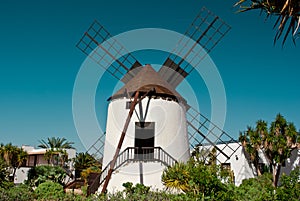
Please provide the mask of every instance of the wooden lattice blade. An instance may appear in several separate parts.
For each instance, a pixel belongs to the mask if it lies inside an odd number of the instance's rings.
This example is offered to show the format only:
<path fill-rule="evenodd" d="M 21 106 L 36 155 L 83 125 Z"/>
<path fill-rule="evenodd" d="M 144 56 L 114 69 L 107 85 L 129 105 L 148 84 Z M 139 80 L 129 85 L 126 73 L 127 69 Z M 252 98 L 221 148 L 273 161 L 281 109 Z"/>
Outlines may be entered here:
<path fill-rule="evenodd" d="M 111 74 L 115 78 L 122 81 L 122 82 L 127 83 L 139 70 L 131 71 L 131 70 L 140 66 L 141 65 L 134 56 L 127 51 L 98 21 L 94 21 L 88 29 L 84 34 L 76 46 L 79 49 L 88 56 L 101 67 Z"/>
<path fill-rule="evenodd" d="M 166 61 L 159 71 L 160 75 L 166 80 L 175 88 L 180 84 L 182 80 L 194 70 L 194 68 L 199 68 L 202 61 L 214 48 L 226 34 L 230 30 L 230 26 L 217 16 L 210 11 L 203 7 L 188 29 L 170 54 Z"/>
<path fill-rule="evenodd" d="M 228 134 L 213 123 L 207 118 L 201 114 L 195 109 L 191 107 L 186 113 L 187 117 L 187 122 L 189 139 L 190 143 L 190 148 L 193 149 L 200 146 L 204 150 L 209 150 L 216 149 L 217 153 L 216 154 L 217 161 L 219 156 L 221 156 L 227 160 L 235 153 L 240 146 L 231 147 L 230 143 L 236 143 L 238 142 Z"/>

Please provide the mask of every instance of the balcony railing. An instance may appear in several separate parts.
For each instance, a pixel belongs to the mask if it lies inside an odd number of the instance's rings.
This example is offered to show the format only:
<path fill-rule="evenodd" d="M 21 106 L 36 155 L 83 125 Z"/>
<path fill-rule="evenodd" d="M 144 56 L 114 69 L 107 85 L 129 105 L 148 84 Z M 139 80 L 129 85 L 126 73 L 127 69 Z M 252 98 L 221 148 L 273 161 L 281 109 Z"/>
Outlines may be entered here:
<path fill-rule="evenodd" d="M 130 162 L 140 162 L 138 161 L 147 162 L 160 162 L 163 164 L 168 167 L 174 165 L 177 161 L 169 154 L 160 147 L 127 147 L 125 150 L 120 153 L 117 159 L 114 169 L 114 171 L 121 167 L 124 164 Z M 104 182 L 107 176 L 109 168 L 110 168 L 110 162 L 103 170 L 101 175 L 100 178 L 100 185 Z"/>

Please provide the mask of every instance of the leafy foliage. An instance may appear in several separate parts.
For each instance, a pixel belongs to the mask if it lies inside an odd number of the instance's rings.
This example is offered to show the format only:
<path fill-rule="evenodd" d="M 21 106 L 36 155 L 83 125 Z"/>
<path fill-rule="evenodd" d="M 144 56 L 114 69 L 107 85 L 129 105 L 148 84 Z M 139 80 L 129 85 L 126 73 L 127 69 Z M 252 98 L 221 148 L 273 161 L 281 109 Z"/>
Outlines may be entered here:
<path fill-rule="evenodd" d="M 4 189 L 0 188 L 0 195 L 1 201 L 32 201 L 34 198 L 35 197 L 33 192 L 31 188 L 29 186 L 22 184 L 17 186 L 16 186 L 6 189 Z"/>
<path fill-rule="evenodd" d="M 151 188 L 142 184 L 137 183 L 134 187 L 132 182 L 126 182 L 128 183 L 123 183 L 124 188 L 125 186 L 125 191 L 127 195 L 131 195 L 135 193 L 142 194 L 147 194 L 149 191 L 150 189 Z"/>
<path fill-rule="evenodd" d="M 28 173 L 28 183 L 29 183 L 34 186 L 39 186 L 40 184 L 50 180 L 51 181 L 56 182 L 62 185 L 63 185 L 63 182 L 66 176 L 66 171 L 65 173 L 64 169 L 59 166 L 52 166 L 44 165 L 42 166 L 37 166 L 30 169 Z"/>
<path fill-rule="evenodd" d="M 214 164 L 210 165 L 206 165 L 202 162 L 198 162 L 192 159 L 188 163 L 184 164 L 185 163 L 178 163 L 171 167 L 169 167 L 163 172 L 162 179 L 163 184 L 168 188 L 177 190 L 182 191 L 193 196 L 197 196 L 215 198 L 217 199 L 218 197 L 226 192 L 226 184 L 221 182 L 221 180 L 226 181 L 230 181 L 230 179 L 224 179 L 230 176 L 230 174 L 224 174 L 224 172 L 228 170 L 222 170 L 220 166 Z"/>
<path fill-rule="evenodd" d="M 74 160 L 75 174 L 76 178 L 80 177 L 82 171 L 87 169 L 91 167 L 98 167 L 98 169 L 101 169 L 101 165 L 93 156 L 88 153 L 87 153 L 82 152 L 77 154 Z"/>
<path fill-rule="evenodd" d="M 300 4 L 299 0 L 240 0 L 234 5 L 236 6 L 240 5 L 240 12 L 244 12 L 246 11 L 259 9 L 267 13 L 267 17 L 274 15 L 278 17 L 274 25 L 274 29 L 278 24 L 278 28 L 276 34 L 274 38 L 274 44 L 283 36 L 282 46 L 284 44 L 289 34 L 291 34 L 293 42 L 295 43 L 296 36 L 299 35 L 300 15 Z"/>
<path fill-rule="evenodd" d="M 41 144 L 37 147 L 48 149 L 52 149 L 56 148 L 63 149 L 70 149 L 74 148 L 73 146 L 74 142 L 68 142 L 67 139 L 58 137 L 57 138 L 55 137 L 50 137 L 52 138 L 48 138 L 47 141 L 43 140 L 39 141 Z"/>
<path fill-rule="evenodd" d="M 300 169 L 298 166 L 297 168 L 292 171 L 291 171 L 290 175 L 282 175 L 280 179 L 280 186 L 278 187 L 276 191 L 278 201 L 279 200 L 285 200 L 296 201 L 300 200 L 300 179 L 299 181 L 300 175 Z"/>
<path fill-rule="evenodd" d="M 259 120 L 256 124 L 256 128 L 248 127 L 247 131 L 240 133 L 239 139 L 243 146 L 245 150 L 249 155 L 249 161 L 254 165 L 257 172 L 257 175 L 261 175 L 258 165 L 260 157 L 259 156 L 259 151 L 263 152 L 270 165 L 269 170 L 272 171 L 273 177 L 273 184 L 276 188 L 278 182 L 280 171 L 282 165 L 288 157 L 290 157 L 292 149 L 297 146 L 297 142 L 298 134 L 295 127 L 293 123 L 287 122 L 285 118 L 281 115 L 279 113 L 276 117 L 274 123 L 273 121 L 268 129 L 266 121 Z"/>
<path fill-rule="evenodd" d="M 165 186 L 169 189 L 173 189 L 180 190 L 184 192 L 189 192 L 190 190 L 189 181 L 190 179 L 190 175 L 189 171 L 190 167 L 187 165 L 181 162 L 177 162 L 174 166 L 168 168 L 163 172 L 162 177 L 162 181 Z"/>
<path fill-rule="evenodd" d="M 63 186 L 57 183 L 51 181 L 47 181 L 45 182 L 40 184 L 34 191 L 38 199 L 51 200 L 61 200 L 64 196 L 64 191 Z"/>
<path fill-rule="evenodd" d="M 234 200 L 238 200 L 243 201 L 241 200 L 258 201 L 263 201 L 274 200 L 275 198 L 274 189 L 275 189 L 272 184 L 272 175 L 270 174 L 264 174 L 256 178 L 245 179 L 240 186 L 235 188 L 233 193 L 232 196 Z"/>
<path fill-rule="evenodd" d="M 90 167 L 86 169 L 81 172 L 81 177 L 85 182 L 87 185 L 89 178 L 90 180 L 90 175 L 93 173 L 99 173 L 99 174 L 101 173 L 101 169 L 100 168 L 96 166 L 91 166 L 93 167 Z"/>
<path fill-rule="evenodd" d="M 167 191 L 151 191 L 149 187 L 142 184 L 138 184 L 134 185 L 130 182 L 128 182 L 123 184 L 124 188 L 125 187 L 124 191 L 113 193 L 115 194 L 111 194 L 109 193 L 104 195 L 100 195 L 96 200 L 118 200 L 122 201 L 129 200 L 150 201 L 164 200 L 165 201 L 191 201 L 198 200 L 194 198 L 196 197 L 192 197 L 189 195 L 181 193 L 182 194 L 174 194 L 170 193 Z"/>
<path fill-rule="evenodd" d="M 1 184 L 4 182 L 8 181 L 8 177 L 9 173 L 7 170 L 8 167 L 4 160 L 0 157 L 0 188 L 2 186 Z"/>
<path fill-rule="evenodd" d="M 54 137 L 50 137 L 52 138 L 48 138 L 47 141 L 43 140 L 39 141 L 40 143 L 41 144 L 37 146 L 41 148 L 47 149 L 45 156 L 45 159 L 48 160 L 49 163 L 53 165 L 59 165 L 63 166 L 66 164 L 64 163 L 68 161 L 68 155 L 66 151 L 66 149 L 71 149 L 75 148 L 73 146 L 74 142 L 70 142 L 65 139 L 66 138 Z"/>
<path fill-rule="evenodd" d="M 0 157 L 12 171 L 12 180 L 13 180 L 17 169 L 21 166 L 24 161 L 26 161 L 28 154 L 23 149 L 16 146 L 14 146 L 10 143 L 9 143 L 5 145 L 1 144 L 0 149 Z"/>

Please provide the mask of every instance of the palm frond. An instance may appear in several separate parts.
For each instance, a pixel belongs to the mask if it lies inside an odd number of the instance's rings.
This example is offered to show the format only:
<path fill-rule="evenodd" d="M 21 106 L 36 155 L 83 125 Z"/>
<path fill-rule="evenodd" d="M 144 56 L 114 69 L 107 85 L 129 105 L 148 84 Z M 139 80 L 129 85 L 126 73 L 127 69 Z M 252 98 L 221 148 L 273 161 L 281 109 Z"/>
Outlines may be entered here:
<path fill-rule="evenodd" d="M 274 15 L 278 17 L 274 24 L 274 29 L 277 25 L 278 28 L 274 37 L 274 44 L 282 38 L 282 46 L 285 44 L 288 37 L 290 35 L 292 40 L 294 44 L 296 39 L 299 34 L 300 20 L 300 4 L 299 0 L 284 0 L 286 1 L 278 0 L 240 0 L 233 6 L 239 6 L 238 12 L 245 12 L 251 10 L 255 10 L 259 9 L 265 12 L 267 16 Z"/>

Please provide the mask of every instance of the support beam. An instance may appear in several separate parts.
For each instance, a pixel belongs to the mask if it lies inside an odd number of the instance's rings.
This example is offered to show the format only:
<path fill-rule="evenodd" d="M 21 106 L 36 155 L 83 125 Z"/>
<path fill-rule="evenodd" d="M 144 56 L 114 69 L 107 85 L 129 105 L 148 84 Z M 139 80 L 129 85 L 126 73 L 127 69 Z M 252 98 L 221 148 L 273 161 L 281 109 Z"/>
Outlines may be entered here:
<path fill-rule="evenodd" d="M 130 120 L 134 111 L 135 107 L 137 103 L 137 100 L 139 96 L 139 92 L 137 91 L 134 98 L 133 102 L 131 103 L 130 110 L 128 115 L 122 132 L 119 141 L 118 145 L 109 169 L 108 174 L 104 183 L 101 193 L 105 193 L 106 190 L 112 174 L 117 158 L 120 152 L 120 150 L 122 146 L 126 133 L 127 130 L 129 125 Z"/>
<path fill-rule="evenodd" d="M 133 102 L 131 103 L 130 110 L 127 117 L 123 130 L 121 134 L 117 148 L 112 161 L 111 162 L 110 167 L 108 171 L 108 174 L 105 180 L 101 193 L 105 193 L 111 177 L 115 165 L 123 143 L 128 127 L 136 105 L 140 102 L 147 96 L 152 92 L 156 92 L 155 91 L 154 89 L 150 89 L 146 94 L 141 97 L 139 98 L 139 92 L 140 91 L 136 91 Z M 139 99 L 138 101 L 138 97 Z"/>

